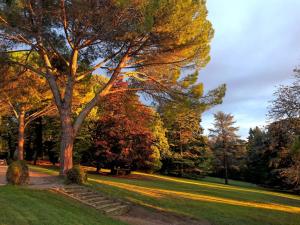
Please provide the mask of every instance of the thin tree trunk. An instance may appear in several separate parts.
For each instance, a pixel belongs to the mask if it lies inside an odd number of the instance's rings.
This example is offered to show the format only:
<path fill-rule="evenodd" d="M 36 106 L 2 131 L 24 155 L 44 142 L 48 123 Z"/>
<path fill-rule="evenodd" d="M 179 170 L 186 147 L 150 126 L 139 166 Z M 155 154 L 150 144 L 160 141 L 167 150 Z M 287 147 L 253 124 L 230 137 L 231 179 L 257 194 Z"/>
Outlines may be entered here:
<path fill-rule="evenodd" d="M 24 158 L 24 141 L 25 125 L 25 111 L 23 110 L 21 110 L 18 117 L 19 121 L 18 134 L 18 160 L 23 160 Z"/>
<path fill-rule="evenodd" d="M 183 177 L 183 153 L 182 140 L 181 136 L 182 137 L 181 131 L 180 129 L 179 134 L 180 138 L 179 136 L 180 142 L 180 151 L 181 161 L 182 159 L 180 166 L 180 176 Z"/>
<path fill-rule="evenodd" d="M 183 177 L 184 170 L 183 165 L 183 152 L 182 143 L 180 143 L 180 147 L 181 161 L 182 159 L 180 166 L 180 176 Z"/>
<path fill-rule="evenodd" d="M 224 150 L 224 169 L 225 175 L 224 176 L 225 180 L 225 184 L 228 184 L 228 164 L 226 152 Z"/>
<path fill-rule="evenodd" d="M 72 119 L 70 115 L 71 114 L 66 111 L 68 110 L 62 110 L 61 113 L 61 124 L 62 132 L 61 136 L 60 155 L 60 175 L 65 175 L 67 171 L 73 167 L 73 156 L 74 136 L 74 132 L 72 124 Z"/>

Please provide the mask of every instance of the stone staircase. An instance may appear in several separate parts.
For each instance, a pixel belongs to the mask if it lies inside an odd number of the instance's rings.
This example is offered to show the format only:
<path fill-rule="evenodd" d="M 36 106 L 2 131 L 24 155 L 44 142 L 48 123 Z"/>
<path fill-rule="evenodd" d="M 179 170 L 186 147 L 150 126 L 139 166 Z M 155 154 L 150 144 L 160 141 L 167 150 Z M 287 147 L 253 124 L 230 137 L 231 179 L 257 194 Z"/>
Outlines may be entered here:
<path fill-rule="evenodd" d="M 63 186 L 58 187 L 51 189 L 53 190 L 60 193 L 72 198 L 82 203 L 90 206 L 106 214 L 114 216 L 126 214 L 130 209 L 130 203 L 119 200 L 112 199 L 104 196 L 88 187 L 84 186 L 74 185 L 65 185 Z"/>

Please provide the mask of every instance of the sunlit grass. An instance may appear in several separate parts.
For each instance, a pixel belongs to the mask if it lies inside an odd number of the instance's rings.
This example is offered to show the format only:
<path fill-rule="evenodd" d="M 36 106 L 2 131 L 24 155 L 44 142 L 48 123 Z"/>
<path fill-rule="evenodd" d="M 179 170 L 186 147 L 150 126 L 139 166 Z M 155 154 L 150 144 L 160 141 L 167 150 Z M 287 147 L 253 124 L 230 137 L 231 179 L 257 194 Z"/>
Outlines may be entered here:
<path fill-rule="evenodd" d="M 124 223 L 111 219 L 94 209 L 81 204 L 77 202 L 59 195 L 46 191 L 33 190 L 26 188 L 10 186 L 2 186 L 0 189 L 0 224 L 3 225 L 126 225 Z"/>
<path fill-rule="evenodd" d="M 227 204 L 231 205 L 249 207 L 274 210 L 292 213 L 296 213 L 300 214 L 300 207 L 294 207 L 286 205 L 278 204 L 270 204 L 254 202 L 246 201 L 240 201 L 224 198 L 217 197 L 213 197 L 208 195 L 196 194 L 168 190 L 153 188 L 147 188 L 134 185 L 124 184 L 122 183 L 96 179 L 89 179 L 95 182 L 112 186 L 124 189 L 130 191 L 138 193 L 144 195 L 157 198 L 170 198 L 168 197 L 177 198 L 183 198 L 193 200 L 211 202 Z"/>
<path fill-rule="evenodd" d="M 140 205 L 150 208 L 173 212 L 191 217 L 202 219 L 206 219 L 215 225 L 298 225 L 300 220 L 300 196 L 281 193 L 264 189 L 251 184 L 241 183 L 242 187 L 234 185 L 226 185 L 214 182 L 208 182 L 209 177 L 203 181 L 185 179 L 158 175 L 139 173 L 135 173 L 130 177 L 114 177 L 89 174 L 89 181 L 91 186 L 98 190 L 114 197 L 126 199 Z"/>
<path fill-rule="evenodd" d="M 180 178 L 174 178 L 165 176 L 150 174 L 140 173 L 136 172 L 136 174 L 138 174 L 142 175 L 146 177 L 152 177 L 169 181 L 180 183 L 190 184 L 199 186 L 212 188 L 216 189 L 220 189 L 236 191 L 250 192 L 254 193 L 258 193 L 276 196 L 293 199 L 298 200 L 300 200 L 300 196 L 298 196 L 287 194 L 276 192 L 267 191 L 265 190 L 256 188 L 256 189 L 251 188 L 239 187 L 233 186 L 207 182 L 203 181 L 196 181 L 188 180 Z"/>

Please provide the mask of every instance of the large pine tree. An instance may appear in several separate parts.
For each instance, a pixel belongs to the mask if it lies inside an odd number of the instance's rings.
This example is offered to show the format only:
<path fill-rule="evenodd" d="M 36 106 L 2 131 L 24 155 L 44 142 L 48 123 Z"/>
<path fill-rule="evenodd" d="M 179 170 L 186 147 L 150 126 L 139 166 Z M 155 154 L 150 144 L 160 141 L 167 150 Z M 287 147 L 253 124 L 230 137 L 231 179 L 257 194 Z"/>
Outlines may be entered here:
<path fill-rule="evenodd" d="M 210 136 L 212 140 L 213 151 L 216 159 L 216 167 L 222 169 L 224 173 L 225 184 L 228 184 L 229 172 L 230 167 L 235 164 L 231 163 L 239 156 L 239 150 L 241 150 L 240 146 L 239 137 L 237 134 L 239 128 L 234 126 L 235 123 L 233 115 L 222 112 L 217 112 L 214 116 L 214 125 L 213 123 L 214 128 L 209 130 L 210 132 Z"/>
<path fill-rule="evenodd" d="M 113 0 L 109 1 L 71 0 L 16 0 L 12 1 L 2 0 L 0 4 L 0 28 L 1 54 L 5 59 L 1 62 L 17 65 L 32 71 L 46 78 L 54 97 L 61 121 L 61 173 L 63 174 L 74 165 L 72 160 L 74 141 L 83 122 L 92 109 L 106 96 L 116 92 L 124 92 L 134 90 L 139 90 L 158 97 L 169 97 L 174 94 L 181 69 L 187 66 L 194 69 L 199 69 L 205 66 L 209 60 L 210 41 L 213 35 L 213 29 L 207 18 L 206 2 L 202 0 L 170 1 L 144 0 L 140 1 L 132 0 Z M 73 104 L 74 90 L 76 86 L 85 81 L 86 77 L 98 72 L 109 78 L 105 83 L 94 83 L 94 94 L 80 110 L 74 109 Z M 17 51 L 21 51 L 29 55 L 35 52 L 37 59 L 42 63 L 38 69 L 26 60 L 11 60 L 10 53 Z M 122 89 L 116 84 L 120 79 L 129 83 L 128 89 Z"/>

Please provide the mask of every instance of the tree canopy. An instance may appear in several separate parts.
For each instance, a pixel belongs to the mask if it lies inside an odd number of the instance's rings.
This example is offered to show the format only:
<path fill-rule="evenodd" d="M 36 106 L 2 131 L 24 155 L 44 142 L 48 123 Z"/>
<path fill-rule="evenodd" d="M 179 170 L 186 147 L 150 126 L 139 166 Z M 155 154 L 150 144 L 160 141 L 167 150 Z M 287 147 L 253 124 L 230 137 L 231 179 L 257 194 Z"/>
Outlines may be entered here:
<path fill-rule="evenodd" d="M 182 67 L 198 69 L 205 66 L 209 60 L 210 41 L 213 35 L 213 29 L 207 18 L 207 11 L 205 1 L 199 0 L 177 1 L 162 1 L 152 0 L 136 1 L 130 0 L 114 1 L 94 1 L 86 0 L 82 1 L 74 0 L 70 1 L 60 0 L 51 1 L 39 0 L 0 1 L 0 36 L 3 62 L 17 65 L 32 71 L 47 79 L 60 115 L 62 131 L 61 142 L 61 161 L 62 167 L 61 174 L 72 167 L 72 153 L 75 138 L 85 118 L 104 96 L 114 93 L 134 90 L 142 91 L 156 97 L 169 97 L 178 92 L 177 83 Z M 94 94 L 75 117 L 72 107 L 75 87 L 87 77 L 98 71 L 108 78 L 107 82 L 95 86 Z M 35 53 L 42 66 L 37 68 L 25 60 L 21 61 L 11 60 L 10 54 L 16 51 L 26 52 L 28 56 Z M 128 88 L 121 88 L 117 85 L 120 80 L 128 82 Z"/>

